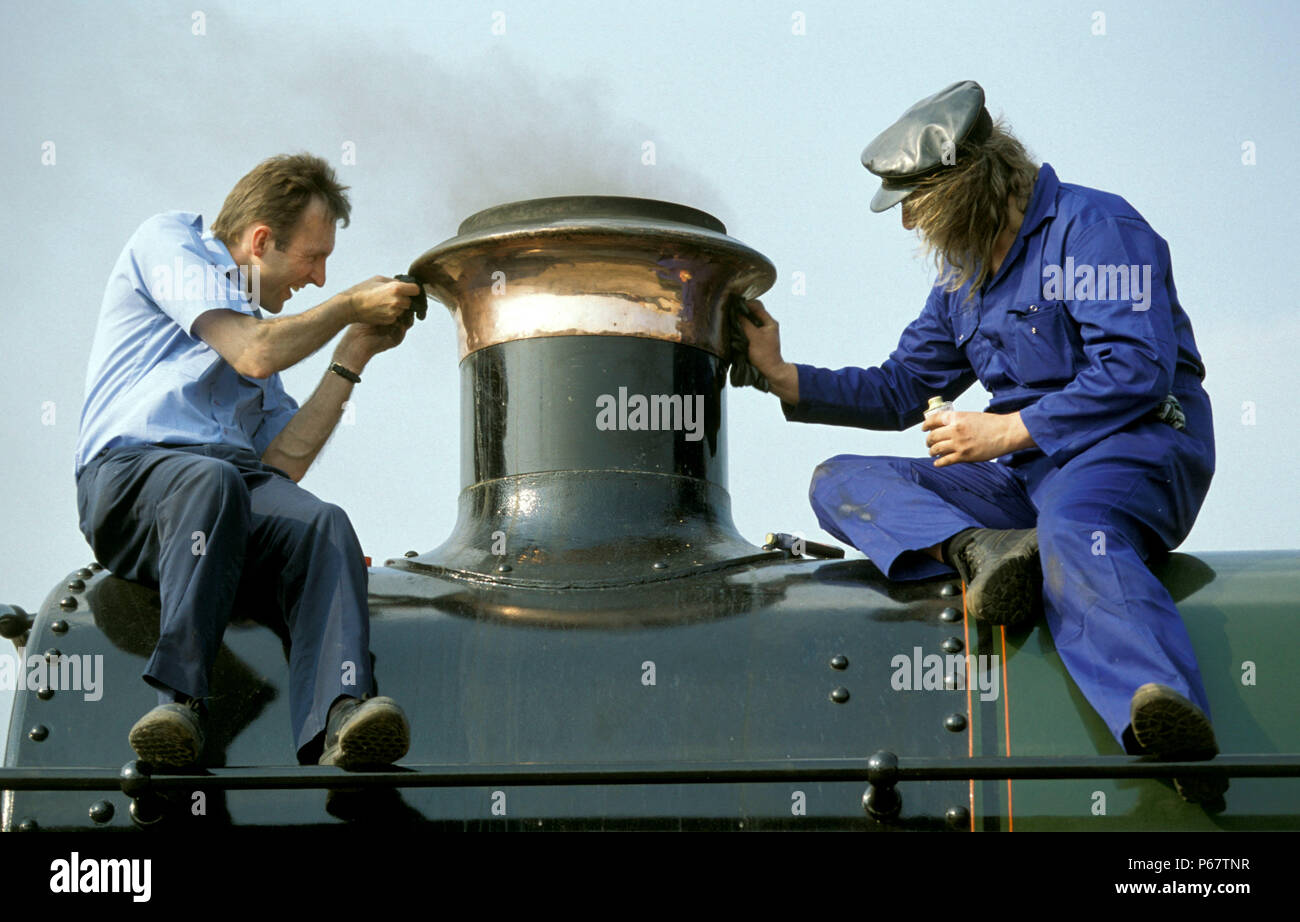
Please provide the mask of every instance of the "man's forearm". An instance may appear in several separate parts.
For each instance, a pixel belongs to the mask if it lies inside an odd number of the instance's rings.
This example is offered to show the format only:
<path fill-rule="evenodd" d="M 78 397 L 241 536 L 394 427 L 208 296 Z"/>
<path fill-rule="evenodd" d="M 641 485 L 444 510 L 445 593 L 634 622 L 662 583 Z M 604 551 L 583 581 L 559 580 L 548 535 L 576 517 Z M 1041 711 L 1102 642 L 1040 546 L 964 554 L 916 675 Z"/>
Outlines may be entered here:
<path fill-rule="evenodd" d="M 353 384 L 340 375 L 328 370 L 307 402 L 301 406 L 285 427 L 270 444 L 262 457 L 262 462 L 283 469 L 296 482 L 302 479 L 331 435 L 341 416 L 344 404 L 352 394 Z M 365 363 L 348 356 L 336 354 L 333 359 L 359 375 Z"/>
<path fill-rule="evenodd" d="M 256 367 L 268 376 L 291 367 L 317 351 L 353 320 L 354 311 L 351 301 L 347 296 L 340 294 L 329 299 L 316 307 L 296 315 L 267 318 L 259 320 L 253 344 Z"/>

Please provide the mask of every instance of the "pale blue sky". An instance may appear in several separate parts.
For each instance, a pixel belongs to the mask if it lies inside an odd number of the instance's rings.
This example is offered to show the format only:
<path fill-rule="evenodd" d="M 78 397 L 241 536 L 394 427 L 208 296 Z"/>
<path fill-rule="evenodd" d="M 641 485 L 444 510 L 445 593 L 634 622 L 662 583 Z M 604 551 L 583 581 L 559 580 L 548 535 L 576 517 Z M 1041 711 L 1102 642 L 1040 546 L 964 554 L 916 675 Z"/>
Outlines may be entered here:
<path fill-rule="evenodd" d="M 35 610 L 66 573 L 92 559 L 78 528 L 72 465 L 87 358 L 106 277 L 127 236 L 149 215 L 173 208 L 201 211 L 211 221 L 233 182 L 266 155 L 305 148 L 332 160 L 353 190 L 353 217 L 328 265 L 327 295 L 376 273 L 397 273 L 479 207 L 554 193 L 618 193 L 678 200 L 718 214 L 735 237 L 769 256 L 781 275 L 765 302 L 782 323 L 787 359 L 833 367 L 878 364 L 922 306 L 932 277 L 894 211 L 876 216 L 866 206 L 877 184 L 857 162 L 861 148 L 914 101 L 960 79 L 975 79 L 1038 159 L 1052 163 L 1061 179 L 1124 195 L 1170 243 L 1177 286 L 1204 356 L 1217 424 L 1220 470 L 1185 550 L 1300 547 L 1294 475 L 1300 440 L 1292 421 L 1298 381 L 1294 357 L 1300 329 L 1291 280 L 1296 252 L 1297 6 L 1291 3 L 1217 3 L 1192 12 L 1182 3 L 697 3 L 267 3 L 6 5 L 0 16 L 0 72 L 4 72 L 3 205 L 5 383 L 0 400 L 4 485 L 0 599 Z M 341 429 L 302 485 L 349 510 L 365 551 L 377 561 L 441 544 L 454 522 L 458 477 L 458 378 L 451 320 L 437 307 L 398 351 L 377 357 L 356 392 L 356 423 Z M 730 392 L 730 485 L 737 526 L 755 542 L 769 529 L 820 535 L 805 498 L 811 468 L 834 453 L 923 454 L 922 436 L 785 424 L 774 397 Z M 328 363 L 328 349 L 282 375 L 289 391 L 304 401 Z M 289 312 L 315 305 L 314 289 L 294 297 Z M 985 396 L 972 390 L 957 408 L 982 409 Z M 791 294 L 792 273 L 805 273 L 807 294 Z M 655 143 L 656 164 L 642 164 L 643 142 Z M 346 143 L 355 144 L 356 165 L 339 163 Z M 1256 164 L 1243 164 L 1243 143 L 1253 143 Z"/>

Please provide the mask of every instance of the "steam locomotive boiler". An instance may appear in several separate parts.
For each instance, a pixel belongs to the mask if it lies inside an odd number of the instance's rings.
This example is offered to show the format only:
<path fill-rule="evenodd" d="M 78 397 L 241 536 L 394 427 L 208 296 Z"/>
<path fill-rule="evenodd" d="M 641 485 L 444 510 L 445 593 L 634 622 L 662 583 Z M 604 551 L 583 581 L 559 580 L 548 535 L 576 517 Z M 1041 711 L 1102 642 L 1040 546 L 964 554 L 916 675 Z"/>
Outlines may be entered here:
<path fill-rule="evenodd" d="M 1064 671 L 1043 625 L 1009 632 L 967 619 L 956 578 L 893 584 L 868 560 L 838 559 L 830 549 L 777 533 L 750 541 L 733 526 L 727 477 L 726 374 L 731 358 L 728 305 L 772 286 L 774 267 L 707 214 L 678 204 L 611 197 L 567 197 L 508 204 L 476 214 L 409 270 L 454 316 L 460 355 L 462 421 L 458 520 L 444 544 L 370 569 L 371 643 L 381 692 L 400 700 L 412 721 L 412 751 L 394 771 L 364 774 L 292 763 L 283 627 L 255 610 L 230 626 L 215 670 L 205 770 L 163 776 L 132 760 L 127 730 L 154 701 L 139 672 L 157 637 L 158 594 L 88 564 L 51 592 L 35 617 L 8 606 L 0 632 L 46 665 L 45 684 L 18 690 L 9 726 L 0 821 L 5 829 L 336 825 L 367 821 L 465 828 L 657 828 L 932 830 L 1300 828 L 1300 683 L 1287 661 L 1300 633 L 1293 616 L 1300 571 L 1297 552 L 1174 554 L 1156 566 L 1183 613 L 1203 668 L 1224 755 L 1179 769 L 1232 776 L 1223 811 L 1184 804 L 1169 784 L 1170 766 L 1125 756 Z M 61 669 L 102 655 L 101 697 L 70 689 Z"/>

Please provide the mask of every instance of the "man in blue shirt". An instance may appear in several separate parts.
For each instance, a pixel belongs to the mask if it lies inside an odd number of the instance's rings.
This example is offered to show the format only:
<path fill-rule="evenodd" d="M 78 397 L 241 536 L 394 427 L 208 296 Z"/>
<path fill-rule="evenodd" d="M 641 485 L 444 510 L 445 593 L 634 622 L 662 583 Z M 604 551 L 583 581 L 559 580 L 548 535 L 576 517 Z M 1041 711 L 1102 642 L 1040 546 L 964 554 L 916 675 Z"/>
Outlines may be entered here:
<path fill-rule="evenodd" d="M 993 397 L 985 413 L 940 411 L 923 418 L 931 460 L 839 455 L 815 471 L 809 496 L 823 528 L 863 551 L 892 579 L 919 579 L 958 571 L 966 583 L 969 612 L 993 624 L 1027 623 L 1043 612 L 1057 649 L 1078 686 L 1126 750 L 1174 758 L 1207 758 L 1217 753 L 1208 702 L 1188 635 L 1172 599 L 1145 562 L 1184 540 L 1207 493 L 1215 462 L 1211 409 L 1191 325 L 1177 298 L 1167 245 L 1129 204 L 1115 195 L 1060 182 L 1050 165 L 1034 166 L 1017 140 L 989 118 L 979 84 L 967 80 L 919 102 L 864 150 L 862 163 L 884 180 L 872 211 L 903 205 L 903 227 L 918 228 L 940 268 L 940 278 L 891 357 L 877 368 L 828 370 L 782 360 L 778 326 L 756 301 L 750 303 L 762 326 L 742 322 L 753 367 L 766 376 L 790 420 L 896 431 L 921 422 L 930 398 L 954 399 L 978 379 Z M 1215 804 L 1227 785 L 1215 779 L 1175 779 L 1187 799 Z"/>
<path fill-rule="evenodd" d="M 237 597 L 276 601 L 290 635 L 290 708 L 298 759 L 352 767 L 391 763 L 409 748 L 409 727 L 401 709 L 389 698 L 374 697 L 368 641 L 367 569 L 347 514 L 298 486 L 340 418 L 345 403 L 371 357 L 402 342 L 418 286 L 377 276 L 294 316 L 276 317 L 295 291 L 310 283 L 322 287 L 338 221 L 348 222 L 350 204 L 327 162 L 302 153 L 265 160 L 236 184 L 208 233 L 199 214 L 171 212 L 148 219 L 129 240 L 109 278 L 92 349 L 75 463 L 81 528 L 98 559 L 116 575 L 160 589 L 160 639 L 143 675 L 161 702 L 133 727 L 129 741 L 139 757 L 160 767 L 184 767 L 200 760 L 211 669 Z M 333 362 L 310 399 L 300 407 L 283 389 L 278 373 L 317 351 L 342 331 Z"/>

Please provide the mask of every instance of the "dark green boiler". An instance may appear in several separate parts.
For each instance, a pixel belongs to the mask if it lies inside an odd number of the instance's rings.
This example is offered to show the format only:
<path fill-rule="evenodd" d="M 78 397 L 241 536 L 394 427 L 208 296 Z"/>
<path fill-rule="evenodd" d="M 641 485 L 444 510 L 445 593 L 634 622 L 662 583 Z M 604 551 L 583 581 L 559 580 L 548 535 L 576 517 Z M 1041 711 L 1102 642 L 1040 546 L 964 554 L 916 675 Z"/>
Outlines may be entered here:
<path fill-rule="evenodd" d="M 364 774 L 296 764 L 289 730 L 284 629 L 256 611 L 231 624 L 215 670 L 205 771 L 168 777 L 133 761 L 126 733 L 155 697 L 139 676 L 158 634 L 158 594 L 89 564 L 51 592 L 33 620 L 16 606 L 2 609 L 0 632 L 24 647 L 0 784 L 3 830 L 425 824 L 433 827 L 533 829 L 1191 830 L 1300 829 L 1300 680 L 1288 662 L 1299 641 L 1300 552 L 1173 554 L 1155 566 L 1185 618 L 1202 667 L 1223 755 L 1179 770 L 1230 773 L 1224 812 L 1184 804 L 1168 782 L 1169 766 L 1125 756 L 1064 671 L 1044 625 L 1008 632 L 966 619 L 959 581 L 890 583 L 870 561 L 835 559 L 831 549 L 779 533 L 749 541 L 733 527 L 727 478 L 725 384 L 732 351 L 728 312 L 734 298 L 759 296 L 776 278 L 768 260 L 730 237 L 717 219 L 684 206 L 631 199 L 572 197 L 504 205 L 476 215 L 410 269 L 456 318 L 462 385 L 461 477 L 458 522 L 442 546 L 370 569 L 371 642 L 380 691 L 400 701 L 412 722 L 412 751 L 392 772 Z"/>

